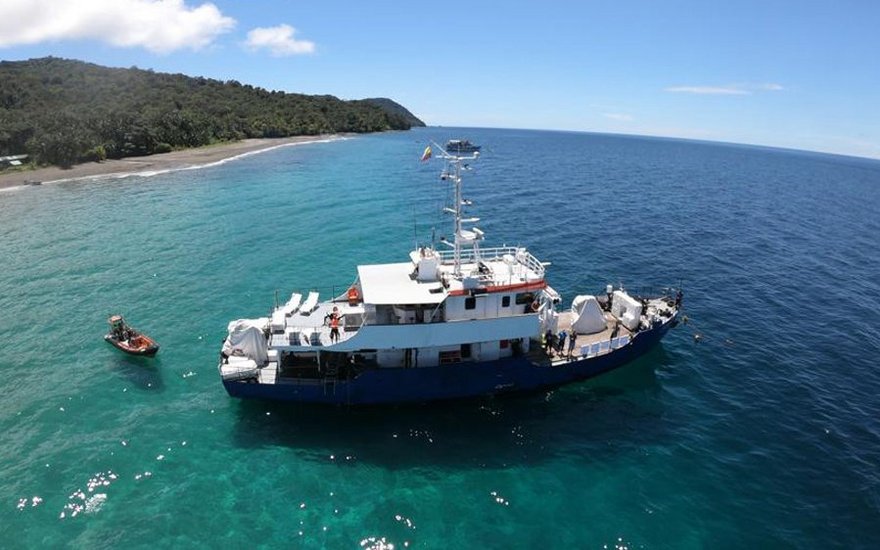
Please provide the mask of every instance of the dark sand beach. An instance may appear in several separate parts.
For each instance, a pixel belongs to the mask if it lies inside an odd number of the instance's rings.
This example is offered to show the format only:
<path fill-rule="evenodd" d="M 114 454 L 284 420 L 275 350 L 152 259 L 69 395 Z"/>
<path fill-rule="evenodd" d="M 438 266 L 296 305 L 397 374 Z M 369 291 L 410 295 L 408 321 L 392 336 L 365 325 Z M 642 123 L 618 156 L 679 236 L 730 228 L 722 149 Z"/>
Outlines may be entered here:
<path fill-rule="evenodd" d="M 270 138 L 250 139 L 234 142 L 141 157 L 133 157 L 80 164 L 69 168 L 51 167 L 28 170 L 0 173 L 0 189 L 22 186 L 31 183 L 48 183 L 64 180 L 145 172 L 173 170 L 208 164 L 244 154 L 257 152 L 281 146 L 319 141 L 341 137 L 337 135 L 321 135 L 319 136 L 299 136 L 283 138 Z"/>

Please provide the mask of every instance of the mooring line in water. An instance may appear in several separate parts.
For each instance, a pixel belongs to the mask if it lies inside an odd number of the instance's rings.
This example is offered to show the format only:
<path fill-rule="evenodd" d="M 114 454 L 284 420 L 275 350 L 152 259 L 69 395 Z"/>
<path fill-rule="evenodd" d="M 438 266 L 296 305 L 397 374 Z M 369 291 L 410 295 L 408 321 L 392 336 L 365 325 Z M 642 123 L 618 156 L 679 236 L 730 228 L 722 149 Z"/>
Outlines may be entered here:
<path fill-rule="evenodd" d="M 686 315 L 684 315 L 681 320 L 681 324 L 688 327 L 691 331 L 695 343 L 700 343 L 704 341 L 711 341 L 714 339 L 706 336 L 704 332 L 699 330 L 690 318 Z M 730 347 L 735 345 L 735 343 L 732 339 L 725 338 L 722 343 L 722 345 Z"/>

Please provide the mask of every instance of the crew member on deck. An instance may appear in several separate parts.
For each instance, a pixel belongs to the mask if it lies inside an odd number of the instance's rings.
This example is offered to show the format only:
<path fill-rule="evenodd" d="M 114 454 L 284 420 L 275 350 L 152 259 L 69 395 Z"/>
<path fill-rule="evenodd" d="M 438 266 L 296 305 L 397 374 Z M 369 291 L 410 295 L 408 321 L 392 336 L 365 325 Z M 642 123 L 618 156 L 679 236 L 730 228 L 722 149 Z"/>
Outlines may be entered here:
<path fill-rule="evenodd" d="M 338 312 L 338 308 L 334 305 L 332 312 L 328 314 L 329 323 L 330 329 L 330 337 L 331 343 L 337 343 L 339 339 L 339 322 L 340 316 Z"/>
<path fill-rule="evenodd" d="M 552 357 L 554 353 L 552 353 L 555 348 L 555 335 L 552 330 L 548 329 L 545 334 L 544 342 L 545 350 L 548 355 Z"/>
<path fill-rule="evenodd" d="M 571 360 L 573 356 L 574 349 L 576 345 L 577 333 L 573 328 L 569 336 L 568 353 L 568 358 Z"/>
<path fill-rule="evenodd" d="M 556 352 L 561 356 L 565 348 L 565 344 L 567 336 L 567 334 L 564 330 L 560 332 L 556 341 Z"/>

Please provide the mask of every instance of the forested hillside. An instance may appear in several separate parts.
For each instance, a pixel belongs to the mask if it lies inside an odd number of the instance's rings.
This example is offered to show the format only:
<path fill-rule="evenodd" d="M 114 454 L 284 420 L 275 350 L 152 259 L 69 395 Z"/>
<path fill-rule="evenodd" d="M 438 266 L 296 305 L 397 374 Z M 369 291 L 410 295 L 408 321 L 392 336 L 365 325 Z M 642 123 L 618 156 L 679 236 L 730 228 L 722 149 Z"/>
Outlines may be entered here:
<path fill-rule="evenodd" d="M 367 99 L 361 100 L 375 105 L 394 115 L 398 115 L 414 127 L 424 127 L 425 123 L 416 117 L 403 106 L 388 98 L 369 98 Z"/>
<path fill-rule="evenodd" d="M 68 165 L 82 161 L 145 155 L 218 142 L 258 137 L 280 137 L 345 132 L 368 132 L 409 129 L 413 125 L 425 125 L 402 107 L 388 99 L 344 101 L 332 96 L 313 96 L 270 91 L 233 81 L 226 82 L 177 74 L 157 73 L 149 70 L 109 68 L 83 62 L 48 57 L 19 62 L 0 62 L 0 155 L 27 153 L 38 164 Z"/>

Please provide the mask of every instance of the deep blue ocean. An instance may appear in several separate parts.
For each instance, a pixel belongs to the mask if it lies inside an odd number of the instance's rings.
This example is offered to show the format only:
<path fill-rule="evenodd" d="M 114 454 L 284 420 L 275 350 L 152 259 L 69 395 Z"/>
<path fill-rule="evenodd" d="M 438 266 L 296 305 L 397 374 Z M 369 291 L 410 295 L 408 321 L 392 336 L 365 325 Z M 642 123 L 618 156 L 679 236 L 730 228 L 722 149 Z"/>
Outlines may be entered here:
<path fill-rule="evenodd" d="M 880 161 L 744 146 L 595 134 L 476 129 L 431 128 L 276 149 L 216 166 L 142 177 L 74 181 L 0 192 L 0 547 L 425 548 L 877 548 L 880 534 Z M 229 320 L 267 315 L 276 292 L 349 284 L 358 264 L 403 261 L 415 243 L 452 232 L 440 211 L 450 191 L 439 178 L 440 163 L 418 161 L 427 142 L 465 137 L 484 146 L 464 184 L 489 244 L 523 244 L 552 265 L 548 277 L 568 305 L 575 294 L 599 292 L 608 282 L 632 287 L 683 283 L 688 324 L 677 327 L 652 353 L 612 374 L 548 393 L 522 397 L 381 409 L 308 408 L 232 400 L 223 390 L 215 364 Z M 154 361 L 126 357 L 102 341 L 108 314 L 119 312 L 163 345 Z"/>

